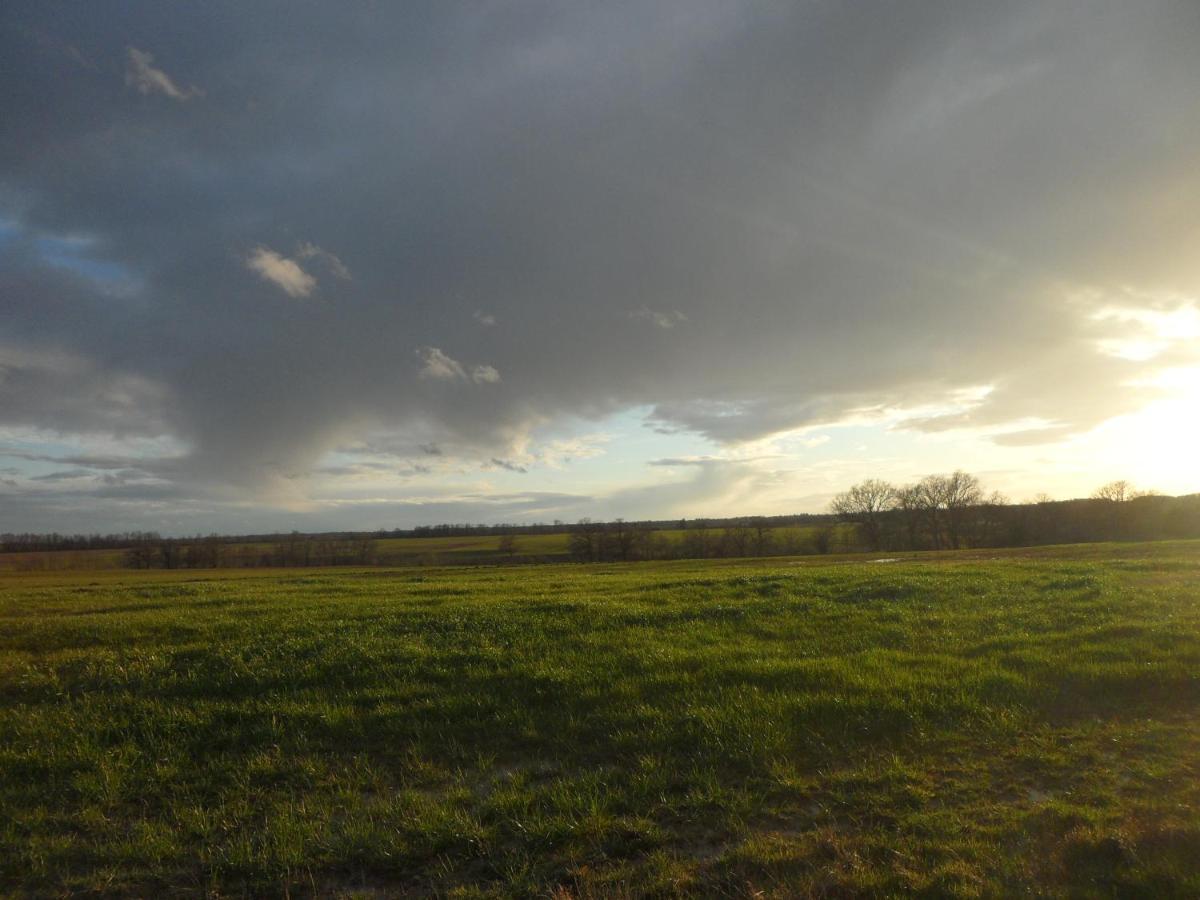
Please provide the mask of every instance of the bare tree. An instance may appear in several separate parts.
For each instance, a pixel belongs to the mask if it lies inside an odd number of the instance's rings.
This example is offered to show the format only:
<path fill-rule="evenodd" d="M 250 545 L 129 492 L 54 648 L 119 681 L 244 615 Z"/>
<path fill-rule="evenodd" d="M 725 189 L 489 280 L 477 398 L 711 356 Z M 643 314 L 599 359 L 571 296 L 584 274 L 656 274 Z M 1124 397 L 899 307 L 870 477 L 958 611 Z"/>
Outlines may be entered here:
<path fill-rule="evenodd" d="M 834 536 L 834 527 L 827 525 L 821 525 L 813 530 L 811 536 L 811 544 L 814 551 L 819 554 L 827 554 L 831 552 Z"/>
<path fill-rule="evenodd" d="M 1094 493 L 1093 498 L 1104 502 L 1107 508 L 1108 534 L 1109 539 L 1125 539 L 1132 533 L 1135 511 L 1125 506 L 1126 502 L 1148 495 L 1135 489 L 1131 483 L 1123 479 L 1110 482 L 1102 486 Z"/>
<path fill-rule="evenodd" d="M 1133 498 L 1135 492 L 1131 483 L 1123 479 L 1110 482 L 1097 489 L 1093 495 L 1094 498 L 1113 502 L 1123 502 Z"/>
<path fill-rule="evenodd" d="M 595 561 L 600 558 L 601 526 L 593 522 L 588 518 L 579 519 L 578 524 L 571 530 L 568 541 L 570 555 L 576 560 L 586 562 Z"/>
<path fill-rule="evenodd" d="M 749 529 L 743 522 L 735 522 L 725 528 L 721 537 L 721 555 L 728 557 L 744 557 L 748 555 L 751 534 Z"/>
<path fill-rule="evenodd" d="M 622 561 L 628 561 L 632 558 L 635 545 L 635 530 L 622 518 L 616 518 L 612 524 L 613 551 L 618 559 Z"/>
<path fill-rule="evenodd" d="M 930 512 L 935 536 L 934 540 L 935 546 L 940 546 L 940 526 L 944 525 L 948 546 L 954 550 L 961 545 L 966 530 L 968 509 L 981 503 L 983 498 L 982 488 L 977 477 L 959 470 L 949 475 L 932 475 L 923 479 L 920 485 L 925 494 L 924 499 Z"/>
<path fill-rule="evenodd" d="M 714 540 L 708 529 L 706 521 L 698 520 L 685 530 L 681 542 L 681 554 L 687 558 L 707 558 L 713 554 L 714 546 Z"/>
<path fill-rule="evenodd" d="M 497 550 L 511 559 L 518 551 L 518 544 L 516 535 L 512 533 L 501 534 L 498 544 Z"/>
<path fill-rule="evenodd" d="M 899 510 L 905 528 L 909 549 L 919 549 L 920 545 L 919 535 L 921 522 L 927 515 L 927 500 L 926 493 L 921 484 L 909 484 L 896 489 L 895 500 L 895 507 Z"/>
<path fill-rule="evenodd" d="M 858 524 L 871 550 L 878 550 L 881 544 L 882 532 L 882 515 L 894 506 L 896 499 L 896 489 L 888 482 L 875 479 L 869 479 L 851 487 L 848 491 L 837 495 L 831 503 L 831 508 L 834 513 Z"/>
<path fill-rule="evenodd" d="M 755 555 L 760 557 L 770 555 L 774 546 L 773 535 L 773 530 L 765 519 L 758 518 L 753 521 L 752 529 L 753 533 L 752 540 Z"/>

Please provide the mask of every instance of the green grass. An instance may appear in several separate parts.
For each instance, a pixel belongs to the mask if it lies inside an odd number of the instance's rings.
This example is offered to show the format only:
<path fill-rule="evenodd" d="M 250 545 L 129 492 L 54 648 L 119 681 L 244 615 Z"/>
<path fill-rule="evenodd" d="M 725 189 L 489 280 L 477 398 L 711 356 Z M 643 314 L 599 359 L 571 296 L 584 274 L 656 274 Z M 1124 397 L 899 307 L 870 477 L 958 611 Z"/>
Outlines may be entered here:
<path fill-rule="evenodd" d="M 393 896 L 398 893 L 503 896 L 1069 895 L 1200 896 L 1200 542 L 934 556 L 888 564 L 818 559 L 453 569 L 67 573 L 0 577 L 0 890 L 14 894 Z"/>

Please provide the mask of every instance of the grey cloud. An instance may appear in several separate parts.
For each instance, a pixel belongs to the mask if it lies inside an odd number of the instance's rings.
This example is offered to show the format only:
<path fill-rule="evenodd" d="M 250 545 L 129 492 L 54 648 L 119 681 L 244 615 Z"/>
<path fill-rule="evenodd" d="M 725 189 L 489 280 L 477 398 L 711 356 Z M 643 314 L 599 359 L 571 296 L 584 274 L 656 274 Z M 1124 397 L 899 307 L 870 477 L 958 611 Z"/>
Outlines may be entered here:
<path fill-rule="evenodd" d="M 72 470 L 64 470 L 31 477 L 31 480 L 47 482 L 69 480 L 76 480 L 80 478 L 91 478 L 93 474 L 90 470 L 76 469 Z"/>
<path fill-rule="evenodd" d="M 1200 292 L 1189 216 L 1200 203 L 1200 118 L 1188 116 L 1200 78 L 1200 7 L 1192 2 L 933 3 L 867 7 L 850 4 L 755 6 L 685 0 L 656 4 L 380 5 L 351 10 L 304 2 L 271 16 L 229 2 L 170 8 L 147 1 L 116 17 L 95 6 L 6 5 L 0 47 L 11 82 L 0 132 L 0 213 L 21 235 L 0 278 L 7 313 L 0 424 L 168 436 L 186 448 L 176 481 L 293 498 L 325 453 L 374 433 L 506 460 L 539 422 L 650 406 L 654 425 L 733 443 L 800 426 L 836 422 L 862 407 L 922 406 L 982 383 L 996 388 L 956 426 L 996 426 L 1036 417 L 1069 434 L 1133 407 L 1145 392 L 1123 386 L 1154 367 L 1101 355 L 1091 314 L 1122 286 L 1187 296 Z M 87 235 L 93 257 L 130 273 L 138 288 L 118 296 L 84 268 L 69 274 L 37 254 L 37 236 Z M 151 90 L 168 99 L 202 84 L 204 103 L 148 102 L 120 82 L 130 47 L 153 47 Z M 91 71 L 29 36 L 38 32 L 98 63 Z M 279 291 L 311 296 L 319 275 L 322 303 L 279 304 Z M 264 251 L 258 279 L 245 270 L 250 247 Z"/>
<path fill-rule="evenodd" d="M 322 262 L 332 274 L 341 279 L 348 280 L 352 277 L 350 271 L 340 258 L 331 252 L 309 242 L 302 242 L 297 249 L 296 256 L 301 259 L 316 259 Z"/>
<path fill-rule="evenodd" d="M 49 348 L 36 350 L 28 347 L 18 350 L 0 346 L 0 419 L 9 423 L 27 425 L 73 433 L 88 432 L 127 434 L 157 434 L 164 425 L 159 413 L 165 397 L 160 384 L 137 373 L 104 368 L 91 359 L 58 353 Z"/>
<path fill-rule="evenodd" d="M 631 319 L 646 321 L 661 329 L 672 329 L 677 325 L 687 321 L 687 316 L 679 310 L 658 311 L 644 306 L 628 314 Z"/>
<path fill-rule="evenodd" d="M 758 465 L 753 460 L 715 459 L 705 459 L 690 467 L 689 477 L 673 482 L 625 488 L 597 500 L 594 506 L 601 516 L 634 519 L 705 516 L 712 514 L 712 510 L 726 507 L 732 498 L 743 498 L 761 506 L 766 497 L 777 494 L 784 483 L 784 473 Z"/>
<path fill-rule="evenodd" d="M 678 458 L 661 458 L 648 461 L 646 465 L 658 467 L 674 467 L 703 466 L 717 461 L 716 457 L 680 457 Z"/>
<path fill-rule="evenodd" d="M 94 474 L 97 470 L 149 477 L 167 477 L 178 474 L 182 467 L 180 459 L 168 457 L 149 458 L 130 456 L 77 454 L 71 455 L 55 455 L 31 452 L 0 446 L 0 457 L 74 467 L 72 471 Z"/>
<path fill-rule="evenodd" d="M 490 461 L 493 466 L 513 472 L 523 474 L 528 472 L 527 467 L 521 465 L 508 460 L 501 459 L 493 456 Z"/>

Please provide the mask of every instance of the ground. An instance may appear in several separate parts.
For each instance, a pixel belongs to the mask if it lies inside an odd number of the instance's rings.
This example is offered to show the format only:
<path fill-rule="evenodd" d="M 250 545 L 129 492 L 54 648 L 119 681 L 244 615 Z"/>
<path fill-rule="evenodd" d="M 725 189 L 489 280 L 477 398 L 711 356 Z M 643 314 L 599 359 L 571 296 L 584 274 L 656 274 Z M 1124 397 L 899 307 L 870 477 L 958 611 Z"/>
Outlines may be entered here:
<path fill-rule="evenodd" d="M 0 893 L 24 895 L 561 896 L 1053 895 L 1200 896 L 1200 541 L 911 556 L 891 563 L 852 558 L 420 569 L 51 573 L 0 578 Z"/>

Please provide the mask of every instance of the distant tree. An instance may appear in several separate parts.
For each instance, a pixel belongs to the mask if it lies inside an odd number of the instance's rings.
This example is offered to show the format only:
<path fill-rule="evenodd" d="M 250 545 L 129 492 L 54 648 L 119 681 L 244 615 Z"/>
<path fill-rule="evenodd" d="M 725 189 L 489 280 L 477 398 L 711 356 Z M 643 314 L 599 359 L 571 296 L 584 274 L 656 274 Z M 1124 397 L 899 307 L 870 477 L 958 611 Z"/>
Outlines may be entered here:
<path fill-rule="evenodd" d="M 635 549 L 637 537 L 635 529 L 622 518 L 617 518 L 611 525 L 611 538 L 612 546 L 610 552 L 611 556 L 622 561 L 629 561 L 635 557 Z"/>
<path fill-rule="evenodd" d="M 1131 483 L 1123 479 L 1110 482 L 1098 488 L 1093 495 L 1093 499 L 1102 501 L 1107 510 L 1107 538 L 1112 539 L 1127 539 L 1136 533 L 1137 512 L 1129 502 L 1147 495 L 1135 489 Z"/>
<path fill-rule="evenodd" d="M 200 540 L 196 548 L 197 556 L 197 565 L 209 568 L 219 568 L 222 561 L 222 553 L 224 549 L 224 543 L 220 537 L 214 533 Z"/>
<path fill-rule="evenodd" d="M 518 543 L 516 535 L 512 533 L 501 534 L 498 544 L 498 551 L 511 559 L 518 551 Z"/>
<path fill-rule="evenodd" d="M 994 491 L 981 502 L 975 524 L 975 540 L 977 545 L 988 546 L 1004 545 L 1009 546 L 1019 545 L 1024 542 L 1022 524 L 1010 514 L 1008 497 L 998 491 Z"/>
<path fill-rule="evenodd" d="M 909 484 L 896 489 L 895 500 L 895 506 L 899 511 L 904 527 L 909 549 L 919 549 L 921 525 L 927 516 L 927 496 L 921 484 Z"/>
<path fill-rule="evenodd" d="M 857 524 L 870 549 L 874 551 L 880 549 L 882 537 L 882 515 L 894 506 L 896 499 L 896 488 L 884 480 L 868 479 L 837 495 L 831 503 L 831 510 L 839 516 Z"/>
<path fill-rule="evenodd" d="M 1124 479 L 1110 482 L 1097 489 L 1093 495 L 1093 498 L 1113 502 L 1124 502 L 1134 496 L 1135 492 L 1132 485 Z"/>
<path fill-rule="evenodd" d="M 159 556 L 163 563 L 163 567 L 167 569 L 173 569 L 178 568 L 180 563 L 182 554 L 182 545 L 179 541 L 171 540 L 163 540 L 159 545 Z"/>
<path fill-rule="evenodd" d="M 752 543 L 754 554 L 760 557 L 770 555 L 774 546 L 773 530 L 765 519 L 756 518 L 751 526 L 752 534 Z"/>
<path fill-rule="evenodd" d="M 807 550 L 803 532 L 794 527 L 785 527 L 780 533 L 776 544 L 777 552 L 782 555 L 790 556 L 801 555 Z M 815 540 L 812 545 L 815 547 Z"/>
<path fill-rule="evenodd" d="M 356 562 L 361 565 L 374 565 L 378 562 L 376 542 L 368 538 L 364 538 L 355 542 L 354 549 L 354 554 L 356 558 Z"/>
<path fill-rule="evenodd" d="M 154 567 L 160 559 L 159 547 L 154 543 L 148 540 L 142 540 L 137 543 L 126 552 L 126 566 L 137 569 L 146 569 Z"/>
<path fill-rule="evenodd" d="M 662 551 L 662 543 L 654 539 L 655 531 L 649 526 L 645 524 L 639 524 L 632 527 L 630 543 L 630 559 L 641 560 L 648 560 L 656 558 Z"/>
<path fill-rule="evenodd" d="M 681 541 L 680 554 L 686 558 L 706 558 L 713 555 L 714 543 L 705 521 L 697 520 L 684 531 Z"/>
<path fill-rule="evenodd" d="M 824 525 L 816 527 L 812 533 L 812 546 L 816 553 L 821 554 L 827 554 L 831 552 L 834 534 L 834 527 L 827 525 Z"/>
<path fill-rule="evenodd" d="M 568 549 L 572 558 L 578 561 L 585 562 L 597 561 L 599 559 L 600 527 L 588 518 L 582 518 L 571 531 L 568 538 Z"/>
<path fill-rule="evenodd" d="M 725 528 L 720 541 L 721 555 L 727 557 L 744 557 L 748 555 L 749 551 L 751 534 L 750 529 L 743 523 L 737 522 Z"/>
<path fill-rule="evenodd" d="M 925 494 L 924 500 L 932 513 L 934 522 L 943 526 L 948 545 L 952 550 L 962 545 L 968 522 L 968 508 L 980 505 L 983 498 L 982 488 L 977 477 L 959 470 L 949 475 L 932 475 L 922 480 L 921 487 Z M 940 545 L 940 529 L 934 529 L 939 533 L 934 545 Z"/>

